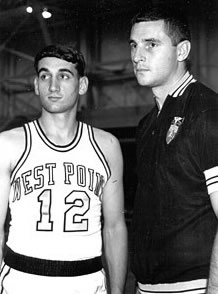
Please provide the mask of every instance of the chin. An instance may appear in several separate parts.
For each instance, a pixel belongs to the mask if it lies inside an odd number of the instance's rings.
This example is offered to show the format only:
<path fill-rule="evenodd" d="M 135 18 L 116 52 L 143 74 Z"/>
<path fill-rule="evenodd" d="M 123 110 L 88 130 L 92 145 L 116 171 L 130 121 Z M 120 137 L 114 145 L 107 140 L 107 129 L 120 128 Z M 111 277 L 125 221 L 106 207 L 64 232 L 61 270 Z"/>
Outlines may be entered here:
<path fill-rule="evenodd" d="M 147 80 L 144 79 L 140 77 L 136 77 L 139 85 L 144 86 L 146 86 L 151 87 L 151 83 Z"/>
<path fill-rule="evenodd" d="M 151 81 L 149 80 L 147 75 L 140 73 L 137 74 L 136 72 L 136 78 L 138 82 L 138 84 L 142 86 L 146 86 L 150 87 L 151 85 Z"/>

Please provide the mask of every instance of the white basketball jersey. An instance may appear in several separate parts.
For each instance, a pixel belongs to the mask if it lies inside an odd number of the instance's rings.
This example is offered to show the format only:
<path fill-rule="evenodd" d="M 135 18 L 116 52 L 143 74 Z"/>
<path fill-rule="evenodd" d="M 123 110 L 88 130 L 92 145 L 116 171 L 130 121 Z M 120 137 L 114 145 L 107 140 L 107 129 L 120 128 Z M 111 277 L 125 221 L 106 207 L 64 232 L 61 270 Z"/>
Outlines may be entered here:
<path fill-rule="evenodd" d="M 37 120 L 24 125 L 26 141 L 25 150 L 22 155 L 11 176 L 11 189 L 9 202 L 11 213 L 11 220 L 8 240 L 7 245 L 14 251 L 21 254 L 38 258 L 56 260 L 80 260 L 100 256 L 102 251 L 101 223 L 102 195 L 104 187 L 110 176 L 110 169 L 103 154 L 95 140 L 92 127 L 79 121 L 76 135 L 74 139 L 70 144 L 63 146 L 56 145 L 49 140 L 44 133 L 41 128 Z"/>

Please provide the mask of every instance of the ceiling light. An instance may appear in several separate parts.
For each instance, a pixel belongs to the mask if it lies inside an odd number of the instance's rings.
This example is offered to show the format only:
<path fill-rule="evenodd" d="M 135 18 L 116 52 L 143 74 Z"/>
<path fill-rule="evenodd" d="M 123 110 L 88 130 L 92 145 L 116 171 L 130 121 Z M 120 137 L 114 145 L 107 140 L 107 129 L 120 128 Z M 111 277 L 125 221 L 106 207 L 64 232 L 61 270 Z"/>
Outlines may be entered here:
<path fill-rule="evenodd" d="M 33 12 L 33 8 L 31 6 L 27 6 L 26 9 L 27 14 L 28 13 L 32 13 Z"/>
<path fill-rule="evenodd" d="M 51 11 L 50 13 L 46 7 L 44 8 L 43 9 L 42 14 L 43 18 L 47 18 L 45 19 L 50 18 L 52 17 Z"/>

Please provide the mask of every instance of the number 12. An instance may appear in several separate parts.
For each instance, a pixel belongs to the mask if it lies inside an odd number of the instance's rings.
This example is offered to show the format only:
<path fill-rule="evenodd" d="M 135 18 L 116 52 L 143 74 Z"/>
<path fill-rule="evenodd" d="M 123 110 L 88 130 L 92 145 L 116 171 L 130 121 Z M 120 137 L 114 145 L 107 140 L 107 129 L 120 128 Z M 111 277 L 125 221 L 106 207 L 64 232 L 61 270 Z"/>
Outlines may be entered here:
<path fill-rule="evenodd" d="M 63 232 L 79 232 L 88 230 L 88 218 L 83 218 L 84 215 L 89 211 L 90 207 L 90 199 L 85 191 L 75 191 L 75 190 L 65 197 L 65 204 L 72 204 L 69 209 L 68 208 L 64 214 L 64 221 Z M 52 191 L 49 189 L 45 189 L 38 197 L 38 202 L 40 202 L 40 219 L 37 223 L 36 227 L 37 231 L 53 231 L 53 227 L 54 223 L 51 219 L 52 195 Z"/>

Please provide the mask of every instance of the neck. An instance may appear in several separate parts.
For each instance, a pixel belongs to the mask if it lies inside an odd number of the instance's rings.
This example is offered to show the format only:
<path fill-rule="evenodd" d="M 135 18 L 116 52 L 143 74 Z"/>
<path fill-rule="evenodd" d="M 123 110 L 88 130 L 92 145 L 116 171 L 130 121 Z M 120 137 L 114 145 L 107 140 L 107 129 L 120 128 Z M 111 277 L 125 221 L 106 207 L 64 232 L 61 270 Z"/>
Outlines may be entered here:
<path fill-rule="evenodd" d="M 71 116 L 68 116 L 60 114 L 50 114 L 46 113 L 46 116 L 43 112 L 41 116 L 39 119 L 39 123 L 49 140 L 58 145 L 65 145 L 71 143 L 76 133 L 78 122 L 76 119 L 76 114 L 74 117 L 71 113 Z"/>

